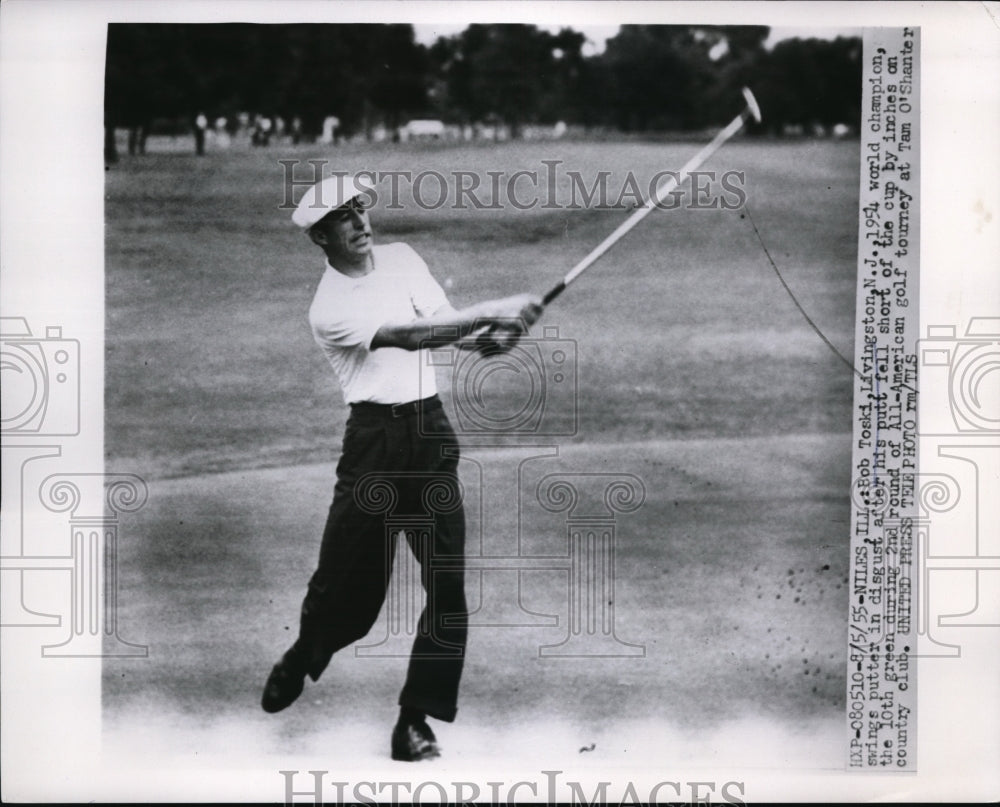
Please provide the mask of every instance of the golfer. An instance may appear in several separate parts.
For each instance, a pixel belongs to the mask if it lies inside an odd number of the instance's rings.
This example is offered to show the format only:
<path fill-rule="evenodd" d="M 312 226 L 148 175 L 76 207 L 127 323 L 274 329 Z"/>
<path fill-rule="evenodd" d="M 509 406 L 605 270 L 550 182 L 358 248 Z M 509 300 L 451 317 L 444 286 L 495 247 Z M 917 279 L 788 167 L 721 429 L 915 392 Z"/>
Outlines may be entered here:
<path fill-rule="evenodd" d="M 458 443 L 436 393 L 434 369 L 425 353 L 429 346 L 452 344 L 485 352 L 509 350 L 542 312 L 541 300 L 529 294 L 488 301 L 456 312 L 418 254 L 405 243 L 375 245 L 367 208 L 372 192 L 353 177 L 333 176 L 309 188 L 291 217 L 326 255 L 326 264 L 308 315 L 313 334 L 336 373 L 350 408 L 331 506 L 321 542 L 319 560 L 302 605 L 298 638 L 274 667 L 263 690 L 262 708 L 273 713 L 290 706 L 302 692 L 306 675 L 316 682 L 336 651 L 364 637 L 372 627 L 384 602 L 396 546 L 382 515 L 367 510 L 361 488 L 381 475 L 402 504 L 418 501 L 429 479 L 451 492 L 433 514 L 434 529 L 424 536 L 408 535 L 409 548 L 419 560 L 427 602 L 420 619 L 405 682 L 398 700 L 401 710 L 391 738 L 392 759 L 414 761 L 440 755 L 426 716 L 449 722 L 455 719 L 467 634 L 467 610 L 464 588 L 464 519 L 457 479 Z"/>

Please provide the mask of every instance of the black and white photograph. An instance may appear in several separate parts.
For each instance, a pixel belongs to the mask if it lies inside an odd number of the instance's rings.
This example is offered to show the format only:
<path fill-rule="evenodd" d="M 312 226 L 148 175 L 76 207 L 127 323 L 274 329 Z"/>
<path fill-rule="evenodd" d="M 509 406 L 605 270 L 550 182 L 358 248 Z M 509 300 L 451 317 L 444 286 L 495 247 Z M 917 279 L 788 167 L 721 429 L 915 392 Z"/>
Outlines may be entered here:
<path fill-rule="evenodd" d="M 995 492 L 1000 466 L 1000 307 L 997 302 L 1000 7 L 994 4 L 620 3 L 41 3 L 7 2 L 0 31 L 3 319 L 3 757 L 5 801 L 333 803 L 749 803 L 766 801 L 995 799 L 997 633 L 1000 611 Z"/>

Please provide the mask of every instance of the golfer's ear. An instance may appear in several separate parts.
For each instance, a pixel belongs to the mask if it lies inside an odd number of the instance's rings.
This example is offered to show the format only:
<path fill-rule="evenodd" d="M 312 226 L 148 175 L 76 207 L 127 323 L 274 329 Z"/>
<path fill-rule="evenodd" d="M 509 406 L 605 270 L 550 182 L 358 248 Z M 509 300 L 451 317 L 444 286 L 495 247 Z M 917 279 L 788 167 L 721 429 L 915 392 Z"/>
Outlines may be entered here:
<path fill-rule="evenodd" d="M 308 234 L 311 240 L 316 244 L 320 246 L 326 246 L 328 242 L 327 236 L 321 227 L 313 226 L 308 230 Z"/>

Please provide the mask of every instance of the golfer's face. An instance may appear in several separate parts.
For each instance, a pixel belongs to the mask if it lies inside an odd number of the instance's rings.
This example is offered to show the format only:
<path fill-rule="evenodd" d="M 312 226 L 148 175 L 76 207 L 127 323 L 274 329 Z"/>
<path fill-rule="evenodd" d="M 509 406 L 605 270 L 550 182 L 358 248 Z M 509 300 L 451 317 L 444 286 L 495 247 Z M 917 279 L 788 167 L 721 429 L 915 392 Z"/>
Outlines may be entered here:
<path fill-rule="evenodd" d="M 369 254 L 372 248 L 372 233 L 367 210 L 360 199 L 356 198 L 331 213 L 323 220 L 321 225 L 335 254 L 350 260 Z"/>

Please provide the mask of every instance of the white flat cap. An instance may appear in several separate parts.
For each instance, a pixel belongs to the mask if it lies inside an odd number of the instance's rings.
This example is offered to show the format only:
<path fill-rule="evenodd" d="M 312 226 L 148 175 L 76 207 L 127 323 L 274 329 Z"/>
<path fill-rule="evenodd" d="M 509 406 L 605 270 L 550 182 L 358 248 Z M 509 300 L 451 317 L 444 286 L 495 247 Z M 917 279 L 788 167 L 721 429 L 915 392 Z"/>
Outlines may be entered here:
<path fill-rule="evenodd" d="M 292 221 L 301 228 L 307 229 L 319 221 L 330 212 L 342 206 L 352 199 L 370 190 L 371 186 L 360 178 L 342 175 L 335 175 L 322 180 L 309 188 L 302 197 L 292 215 Z"/>

